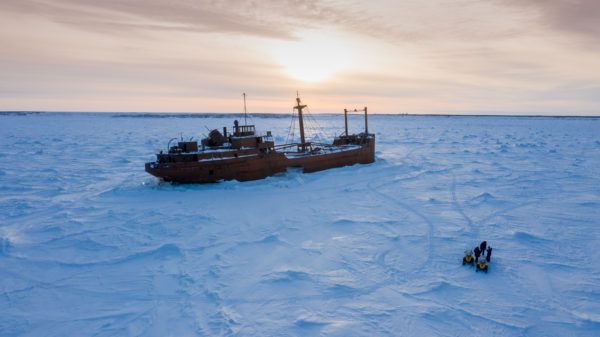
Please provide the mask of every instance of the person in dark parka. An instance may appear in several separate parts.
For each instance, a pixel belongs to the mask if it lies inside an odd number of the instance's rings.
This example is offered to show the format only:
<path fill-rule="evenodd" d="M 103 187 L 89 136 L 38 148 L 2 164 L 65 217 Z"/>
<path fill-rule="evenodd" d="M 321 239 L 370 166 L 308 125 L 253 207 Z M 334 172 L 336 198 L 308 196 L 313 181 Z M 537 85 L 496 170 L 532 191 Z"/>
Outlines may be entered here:
<path fill-rule="evenodd" d="M 487 251 L 486 261 L 489 263 L 491 259 L 492 249 L 492 247 L 490 246 L 488 246 Z"/>
<path fill-rule="evenodd" d="M 479 247 L 475 247 L 474 249 L 475 259 L 475 263 L 477 263 L 480 256 L 482 252 Z"/>
<path fill-rule="evenodd" d="M 485 255 L 487 243 L 485 240 L 480 243 L 480 251 L 483 257 L 484 254 Z"/>

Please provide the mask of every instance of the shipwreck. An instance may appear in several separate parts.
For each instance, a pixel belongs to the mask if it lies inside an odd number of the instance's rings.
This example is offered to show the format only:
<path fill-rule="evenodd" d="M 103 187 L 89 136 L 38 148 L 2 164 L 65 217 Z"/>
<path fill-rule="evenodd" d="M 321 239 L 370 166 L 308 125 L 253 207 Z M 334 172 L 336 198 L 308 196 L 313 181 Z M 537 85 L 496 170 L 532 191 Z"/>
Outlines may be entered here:
<path fill-rule="evenodd" d="M 214 129 L 199 143 L 195 141 L 179 141 L 171 146 L 173 139 L 168 143 L 166 152 L 161 151 L 156 154 L 156 161 L 145 163 L 145 171 L 167 182 L 182 183 L 210 183 L 225 180 L 247 181 L 260 179 L 284 172 L 291 167 L 298 167 L 307 173 L 356 164 L 367 164 L 375 161 L 375 134 L 369 133 L 367 107 L 352 110 L 364 113 L 364 131 L 357 134 L 348 134 L 348 110 L 344 108 L 345 131 L 330 143 L 310 142 L 305 139 L 303 110 L 308 107 L 297 97 L 293 112 L 297 112 L 300 142 L 276 145 L 270 131 L 258 136 L 254 125 L 241 124 L 236 120 L 230 133 L 225 126 L 222 131 Z M 245 95 L 244 93 L 244 113 L 246 113 Z"/>

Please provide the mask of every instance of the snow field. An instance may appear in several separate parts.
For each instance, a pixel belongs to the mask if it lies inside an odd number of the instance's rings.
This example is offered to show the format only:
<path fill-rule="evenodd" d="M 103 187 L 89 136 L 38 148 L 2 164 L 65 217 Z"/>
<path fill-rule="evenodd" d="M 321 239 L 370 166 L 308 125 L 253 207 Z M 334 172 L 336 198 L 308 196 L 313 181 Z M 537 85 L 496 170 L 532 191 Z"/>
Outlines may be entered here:
<path fill-rule="evenodd" d="M 232 125 L 233 118 L 214 116 L 203 118 L 163 118 L 123 116 L 109 114 L 0 115 L 0 336 L 217 336 L 221 335 L 302 336 L 597 336 L 600 332 L 600 204 L 600 119 L 550 118 L 371 116 L 368 127 L 377 134 L 377 162 L 304 175 L 295 170 L 259 181 L 195 185 L 162 185 L 143 171 L 143 164 L 173 136 L 201 136 L 205 129 Z M 460 265 L 463 250 L 473 247 L 484 239 L 495 248 L 488 275 Z M 254 116 L 254 122 L 261 131 L 272 130 L 277 144 L 285 140 L 290 119 Z M 328 134 L 343 130 L 343 116 L 316 116 Z M 351 119 L 353 130 L 360 131 L 360 115 Z"/>

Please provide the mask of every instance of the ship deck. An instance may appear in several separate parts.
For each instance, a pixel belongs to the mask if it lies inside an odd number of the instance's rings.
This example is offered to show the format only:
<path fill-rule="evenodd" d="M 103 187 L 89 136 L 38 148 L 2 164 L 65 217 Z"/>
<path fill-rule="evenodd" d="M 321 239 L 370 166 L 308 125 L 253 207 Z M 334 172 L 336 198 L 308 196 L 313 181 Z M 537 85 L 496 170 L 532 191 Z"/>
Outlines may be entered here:
<path fill-rule="evenodd" d="M 352 144 L 350 145 L 343 145 L 339 146 L 325 145 L 319 144 L 314 150 L 310 151 L 282 151 L 286 157 L 290 159 L 302 157 L 324 155 L 348 151 L 357 150 L 361 148 L 361 146 Z"/>

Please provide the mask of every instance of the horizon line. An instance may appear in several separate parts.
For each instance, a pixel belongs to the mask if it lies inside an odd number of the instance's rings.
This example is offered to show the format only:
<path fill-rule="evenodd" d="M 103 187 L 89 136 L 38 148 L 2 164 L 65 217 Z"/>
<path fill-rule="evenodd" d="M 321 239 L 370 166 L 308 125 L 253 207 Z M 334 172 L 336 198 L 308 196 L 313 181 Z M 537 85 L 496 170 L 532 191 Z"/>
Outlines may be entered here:
<path fill-rule="evenodd" d="M 125 115 L 172 115 L 176 116 L 195 115 L 208 115 L 212 114 L 221 115 L 244 115 L 244 112 L 183 112 L 168 112 L 146 111 L 70 111 L 48 110 L 0 110 L 0 115 L 23 114 L 102 114 Z M 368 113 L 369 115 L 404 116 L 420 116 L 443 117 L 535 117 L 574 118 L 600 118 L 600 114 L 584 115 L 546 114 L 528 113 L 524 114 L 492 113 L 421 113 L 379 112 Z M 248 115 L 289 115 L 289 112 L 249 112 Z M 340 115 L 344 112 L 315 112 L 316 115 Z M 362 115 L 359 113 L 354 113 L 354 111 L 348 111 L 350 115 Z"/>

